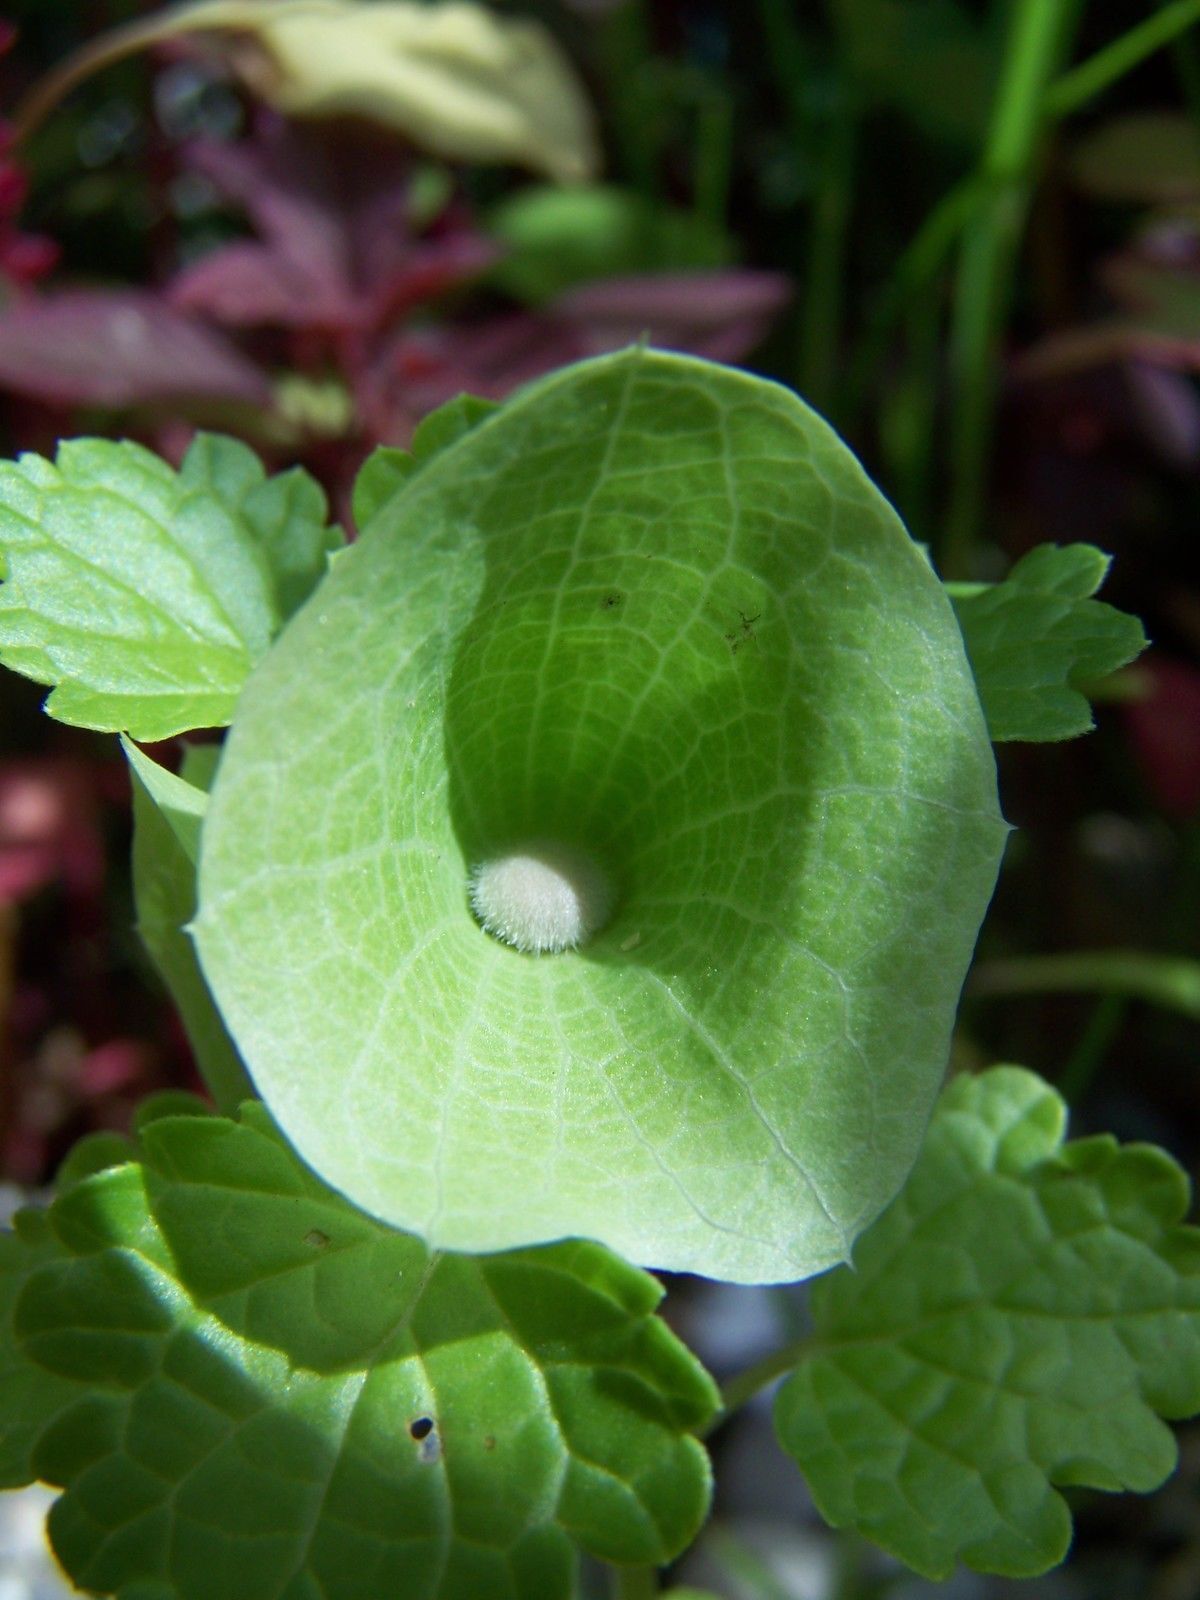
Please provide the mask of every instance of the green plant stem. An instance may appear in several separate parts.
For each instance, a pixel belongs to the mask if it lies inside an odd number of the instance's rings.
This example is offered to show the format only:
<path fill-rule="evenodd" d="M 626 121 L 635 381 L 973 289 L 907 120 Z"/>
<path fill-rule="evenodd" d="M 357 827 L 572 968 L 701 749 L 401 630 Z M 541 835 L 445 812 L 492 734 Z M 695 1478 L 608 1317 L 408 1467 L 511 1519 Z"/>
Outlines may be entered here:
<path fill-rule="evenodd" d="M 966 991 L 973 997 L 1011 997 L 1016 995 L 1061 992 L 1100 993 L 1145 1000 L 1200 1020 L 1200 961 L 1134 951 L 1110 950 L 1035 957 L 1003 959 L 982 962 L 972 973 Z"/>
<path fill-rule="evenodd" d="M 877 295 L 854 359 L 849 380 L 850 408 L 854 414 L 860 411 L 884 361 L 891 334 L 909 302 L 928 288 L 949 255 L 978 204 L 980 180 L 974 172 L 947 191 L 928 214 L 894 266 L 888 280 Z"/>
<path fill-rule="evenodd" d="M 726 226 L 733 153 L 733 107 L 729 94 L 714 83 L 702 97 L 697 111 L 696 148 L 694 171 L 693 200 L 695 214 L 715 229 L 723 230 Z"/>
<path fill-rule="evenodd" d="M 954 294 L 950 348 L 952 414 L 950 437 L 951 489 L 940 567 L 946 577 L 962 577 L 969 571 L 982 517 L 998 387 L 999 346 L 1011 296 L 1012 272 L 1027 211 L 1044 122 L 1044 99 L 1065 45 L 1067 7 L 1049 0 L 1014 0 L 1002 71 L 981 163 L 982 199 L 963 240 Z"/>
<path fill-rule="evenodd" d="M 627 0 L 606 16 L 601 41 L 607 96 L 613 111 L 613 129 L 624 167 L 637 191 L 651 201 L 659 200 L 661 187 L 660 144 L 661 124 L 657 107 L 650 104 L 647 89 L 647 73 L 655 61 L 651 23 L 645 0 Z"/>
<path fill-rule="evenodd" d="M 812 64 L 792 8 L 791 0 L 758 0 L 757 8 L 768 57 L 772 65 L 778 90 L 782 98 L 791 134 L 794 139 L 802 138 L 808 130 L 810 120 L 803 96 L 811 75 Z"/>
<path fill-rule="evenodd" d="M 1087 1092 L 1127 1013 L 1128 1001 L 1126 997 L 1109 993 L 1103 996 L 1095 1007 L 1081 1036 L 1058 1079 L 1057 1088 L 1070 1106 L 1077 1106 Z"/>
<path fill-rule="evenodd" d="M 1074 112 L 1157 51 L 1175 40 L 1200 19 L 1200 0 L 1174 0 L 1151 16 L 1056 80 L 1046 92 L 1044 107 L 1047 114 L 1057 118 Z"/>
<path fill-rule="evenodd" d="M 728 1380 L 722 1388 L 722 1406 L 709 1431 L 720 1425 L 770 1383 L 792 1370 L 811 1346 L 810 1338 L 790 1342 L 769 1354 Z"/>
<path fill-rule="evenodd" d="M 653 1600 L 660 1592 L 656 1569 L 648 1566 L 613 1567 L 614 1580 L 613 1591 L 615 1600 Z"/>
<path fill-rule="evenodd" d="M 813 212 L 802 326 L 802 343 L 800 363 L 801 390 L 817 410 L 828 413 L 839 349 L 846 270 L 847 239 L 852 206 L 855 155 L 859 114 L 856 94 L 847 82 L 841 84 L 826 134 Z"/>

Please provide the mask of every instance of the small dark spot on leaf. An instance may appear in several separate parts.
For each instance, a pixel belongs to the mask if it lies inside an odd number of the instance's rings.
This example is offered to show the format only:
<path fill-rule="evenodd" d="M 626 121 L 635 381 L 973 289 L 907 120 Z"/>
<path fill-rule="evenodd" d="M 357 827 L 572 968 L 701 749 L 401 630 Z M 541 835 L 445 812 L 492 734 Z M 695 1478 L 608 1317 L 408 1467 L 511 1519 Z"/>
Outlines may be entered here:
<path fill-rule="evenodd" d="M 427 1416 L 422 1416 L 415 1419 L 410 1423 L 409 1431 L 412 1438 L 419 1441 L 424 1439 L 433 1432 L 434 1425 L 433 1420 Z"/>
<path fill-rule="evenodd" d="M 601 609 L 607 610 L 611 610 L 620 606 L 624 599 L 624 595 L 619 592 L 614 591 L 603 595 L 600 602 Z"/>
<path fill-rule="evenodd" d="M 484 1450 L 490 1452 L 495 1450 L 496 1446 L 495 1436 L 489 1435 L 483 1439 L 483 1446 Z"/>
<path fill-rule="evenodd" d="M 314 1248 L 322 1249 L 328 1246 L 331 1241 L 329 1236 L 320 1229 L 312 1228 L 304 1237 L 304 1243 Z"/>

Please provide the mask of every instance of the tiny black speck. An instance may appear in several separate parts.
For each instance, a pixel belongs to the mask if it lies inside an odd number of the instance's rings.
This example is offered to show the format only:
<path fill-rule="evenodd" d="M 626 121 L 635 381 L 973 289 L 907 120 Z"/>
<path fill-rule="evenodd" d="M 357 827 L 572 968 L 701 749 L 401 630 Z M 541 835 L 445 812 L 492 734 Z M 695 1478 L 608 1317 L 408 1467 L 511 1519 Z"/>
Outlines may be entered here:
<path fill-rule="evenodd" d="M 409 1430 L 412 1438 L 419 1441 L 424 1439 L 432 1432 L 434 1425 L 433 1421 L 428 1415 L 417 1418 L 411 1422 Z"/>

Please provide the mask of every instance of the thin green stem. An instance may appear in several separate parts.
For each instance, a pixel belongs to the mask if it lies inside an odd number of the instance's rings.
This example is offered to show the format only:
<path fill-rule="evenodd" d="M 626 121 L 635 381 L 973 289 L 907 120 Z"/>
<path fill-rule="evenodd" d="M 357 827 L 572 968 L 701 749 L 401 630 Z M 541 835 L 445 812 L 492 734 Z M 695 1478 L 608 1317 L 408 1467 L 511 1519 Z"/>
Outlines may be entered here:
<path fill-rule="evenodd" d="M 1157 51 L 1177 39 L 1200 19 L 1200 0 L 1175 0 L 1056 80 L 1046 92 L 1044 107 L 1047 115 L 1058 118 L 1068 115 L 1087 103 Z"/>
<path fill-rule="evenodd" d="M 1025 994 L 1069 992 L 1121 995 L 1165 1006 L 1200 1021 L 1200 962 L 1186 958 L 1162 956 L 1139 951 L 1109 950 L 984 961 L 973 971 L 966 991 L 973 997 L 1009 997 Z"/>
<path fill-rule="evenodd" d="M 651 104 L 647 88 L 647 73 L 654 58 L 651 19 L 644 0 L 628 0 L 607 14 L 600 39 L 608 102 L 612 106 L 614 134 L 619 146 L 622 164 L 634 187 L 647 199 L 658 200 L 661 188 L 660 155 L 660 122 L 657 106 Z"/>
<path fill-rule="evenodd" d="M 908 304 L 927 289 L 944 264 L 979 202 L 980 180 L 974 172 L 947 191 L 929 213 L 893 267 L 890 277 L 874 301 L 854 359 L 849 380 L 850 411 L 859 412 L 886 356 L 890 336 Z"/>
<path fill-rule="evenodd" d="M 728 200 L 732 170 L 733 138 L 733 107 L 729 94 L 713 84 L 703 96 L 697 111 L 696 150 L 694 169 L 693 204 L 695 214 L 716 229 L 724 229 L 727 221 Z"/>
<path fill-rule="evenodd" d="M 1059 1090 L 1068 1105 L 1077 1106 L 1084 1097 L 1115 1038 L 1128 1011 L 1127 997 L 1109 993 L 1103 996 L 1095 1007 L 1081 1036 L 1057 1081 Z"/>
<path fill-rule="evenodd" d="M 801 1339 L 784 1345 L 728 1380 L 722 1388 L 722 1406 L 709 1431 L 718 1426 L 762 1389 L 794 1368 L 811 1345 L 811 1340 Z"/>
<path fill-rule="evenodd" d="M 810 76 L 811 64 L 803 37 L 797 25 L 790 0 L 758 0 L 758 13 L 768 58 L 772 64 L 777 85 L 783 101 L 793 139 L 801 137 L 807 130 L 809 119 L 804 99 L 804 90 Z"/>
<path fill-rule="evenodd" d="M 849 85 L 843 83 L 838 93 L 822 151 L 819 183 L 813 208 L 802 329 L 800 369 L 802 391 L 817 410 L 828 411 L 840 343 L 848 235 L 854 188 L 854 169 L 859 111 L 856 98 Z"/>
<path fill-rule="evenodd" d="M 1014 263 L 1027 212 L 1044 123 L 1044 97 L 1063 51 L 1067 7 L 1055 0 L 1014 0 L 1003 66 L 981 164 L 983 198 L 963 240 L 955 289 L 950 346 L 952 403 L 950 443 L 951 489 L 940 567 L 947 577 L 961 577 L 969 570 L 982 518 L 998 388 L 999 348 L 1010 300 Z"/>

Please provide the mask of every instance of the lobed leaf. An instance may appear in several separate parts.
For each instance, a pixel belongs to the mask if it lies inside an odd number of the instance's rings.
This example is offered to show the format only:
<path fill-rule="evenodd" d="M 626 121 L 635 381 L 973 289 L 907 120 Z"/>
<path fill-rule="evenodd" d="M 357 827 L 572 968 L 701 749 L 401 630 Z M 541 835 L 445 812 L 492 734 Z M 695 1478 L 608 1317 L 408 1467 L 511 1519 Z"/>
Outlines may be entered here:
<path fill-rule="evenodd" d="M 480 1260 L 438 1256 L 347 1206 L 294 1160 L 259 1107 L 246 1107 L 241 1120 L 163 1114 L 141 1129 L 141 1160 L 82 1179 L 48 1213 L 54 1252 L 29 1268 L 16 1317 L 25 1357 L 58 1380 L 87 1386 L 36 1443 L 36 1471 L 66 1490 L 49 1519 L 53 1547 L 75 1582 L 95 1593 L 153 1593 L 163 1600 L 376 1600 L 384 1593 L 420 1600 L 568 1600 L 576 1545 L 620 1563 L 664 1563 L 691 1540 L 708 1508 L 709 1463 L 693 1432 L 710 1418 L 717 1399 L 711 1380 L 654 1314 L 660 1286 L 595 1245 L 569 1244 Z"/>
<path fill-rule="evenodd" d="M 1200 1229 L 1182 1226 L 1189 1190 L 1182 1171 L 1160 1150 L 1097 1136 L 1062 1145 L 1066 1107 L 1044 1082 L 1020 1068 L 1004 1067 L 953 1082 L 943 1096 L 922 1155 L 895 1204 L 859 1241 L 852 1270 L 840 1268 L 814 1287 L 815 1340 L 779 1394 L 775 1418 L 782 1443 L 801 1465 L 822 1514 L 836 1526 L 853 1526 L 929 1577 L 945 1578 L 958 1558 L 977 1569 L 1024 1577 L 1042 1572 L 1064 1558 L 1072 1523 L 1059 1487 L 1153 1490 L 1174 1468 L 1175 1442 L 1160 1417 L 1181 1418 L 1200 1410 Z"/>
<path fill-rule="evenodd" d="M 1111 558 L 1090 545 L 1078 544 L 1062 547 L 1043 544 L 1019 560 L 1002 583 L 993 585 L 947 584 L 947 589 L 960 624 L 993 740 L 1053 741 L 1081 735 L 1094 725 L 1086 687 L 1134 659 L 1147 645 L 1139 620 L 1092 598 L 1106 576 Z"/>
<path fill-rule="evenodd" d="M 31 1209 L 16 1213 L 13 1231 L 0 1231 L 0 1489 L 16 1488 L 31 1483 L 37 1476 L 32 1457 L 39 1437 L 52 1420 L 80 1397 L 84 1389 L 76 1378 L 50 1372 L 29 1359 L 16 1340 L 13 1315 L 20 1294 L 33 1271 L 56 1257 L 56 1247 L 43 1214 Z"/>
<path fill-rule="evenodd" d="M 0 466 L 0 547 L 7 573 L 0 594 L 0 660 L 37 681 L 54 686 L 45 709 L 63 721 L 151 740 L 228 721 L 245 678 L 280 626 L 321 577 L 336 535 L 326 529 L 324 495 L 302 471 L 268 480 L 253 452 L 231 440 L 199 435 L 177 473 L 139 445 L 96 439 L 63 442 L 54 464 L 32 454 Z"/>
<path fill-rule="evenodd" d="M 743 1280 L 793 1279 L 845 1259 L 850 1241 L 892 1197 L 914 1159 L 943 1071 L 955 1004 L 1007 831 L 996 807 L 994 760 L 953 612 L 926 561 L 844 446 L 796 397 L 774 384 L 685 357 L 638 349 L 576 366 L 532 386 L 435 453 L 391 495 L 372 492 L 370 525 L 262 663 L 241 700 L 206 818 L 196 935 L 204 970 L 259 1091 L 304 1160 L 362 1207 L 445 1248 L 486 1250 L 570 1236 L 594 1237 L 639 1263 Z M 616 887 L 612 920 L 582 948 L 533 958 L 484 934 L 468 907 L 468 872 L 489 856 L 542 839 L 591 857 Z"/>
<path fill-rule="evenodd" d="M 423 419 L 413 434 L 411 451 L 389 446 L 378 446 L 365 461 L 354 483 L 352 509 L 356 525 L 362 529 L 401 486 L 443 449 L 454 443 L 498 409 L 497 403 L 463 392 L 442 405 Z"/>

